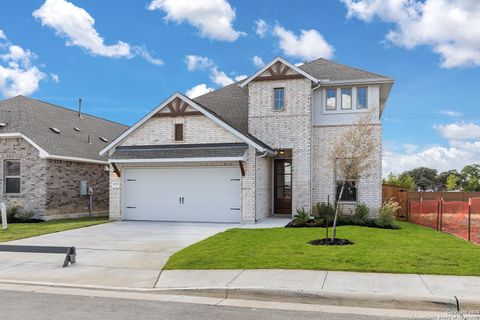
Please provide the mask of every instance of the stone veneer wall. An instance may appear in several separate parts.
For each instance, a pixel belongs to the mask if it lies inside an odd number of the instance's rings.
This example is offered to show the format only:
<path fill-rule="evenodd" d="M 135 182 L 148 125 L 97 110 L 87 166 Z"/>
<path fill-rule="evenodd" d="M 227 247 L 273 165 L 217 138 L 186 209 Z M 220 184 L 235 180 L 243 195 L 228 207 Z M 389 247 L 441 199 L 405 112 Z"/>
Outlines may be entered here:
<path fill-rule="evenodd" d="M 5 138 L 0 140 L 0 202 L 5 202 L 7 207 L 16 204 L 21 205 L 24 209 L 33 211 L 37 217 L 41 217 L 45 213 L 46 197 L 46 160 L 40 159 L 38 150 L 22 138 Z M 5 160 L 20 160 L 21 166 L 21 194 L 17 195 L 5 195 L 4 176 L 5 171 L 4 166 Z"/>
<path fill-rule="evenodd" d="M 179 144 L 183 143 L 187 144 L 210 143 L 230 143 L 243 142 L 241 140 L 203 115 L 180 117 L 154 117 L 148 120 L 136 130 L 121 144 L 122 146 L 143 145 L 152 145 Z M 174 123 L 184 123 L 184 139 L 182 142 L 174 141 Z"/>
<path fill-rule="evenodd" d="M 300 208 L 310 209 L 311 205 L 311 133 L 311 80 L 304 79 L 265 81 L 253 81 L 248 85 L 249 89 L 249 132 L 273 148 L 278 149 L 292 149 L 292 175 L 292 186 L 293 190 L 292 199 L 292 214 Z M 285 87 L 285 111 L 273 111 L 274 88 Z"/>
<path fill-rule="evenodd" d="M 334 126 L 319 126 L 313 128 L 313 203 L 322 202 L 326 202 L 329 195 L 332 203 L 335 196 L 335 178 L 334 165 L 331 160 L 331 154 L 334 143 L 338 137 L 351 126 L 345 126 L 338 125 Z M 359 202 L 363 202 L 369 206 L 371 210 L 371 215 L 376 215 L 381 205 L 382 199 L 382 190 L 381 186 L 382 180 L 382 129 L 381 125 L 375 125 L 376 148 L 369 159 L 371 166 L 371 170 L 368 176 L 361 179 L 358 184 L 357 195 Z M 347 211 L 353 208 L 354 202 L 350 205 L 345 205 Z"/>
<path fill-rule="evenodd" d="M 88 201 L 88 197 L 84 196 L 80 196 L 80 181 L 85 180 L 89 186 L 93 188 L 93 208 L 92 213 L 97 214 L 107 213 L 109 202 L 109 173 L 107 165 L 57 160 L 47 160 L 46 169 L 46 206 L 45 215 L 47 219 L 62 217 L 74 217 L 88 215 L 87 207 Z"/>

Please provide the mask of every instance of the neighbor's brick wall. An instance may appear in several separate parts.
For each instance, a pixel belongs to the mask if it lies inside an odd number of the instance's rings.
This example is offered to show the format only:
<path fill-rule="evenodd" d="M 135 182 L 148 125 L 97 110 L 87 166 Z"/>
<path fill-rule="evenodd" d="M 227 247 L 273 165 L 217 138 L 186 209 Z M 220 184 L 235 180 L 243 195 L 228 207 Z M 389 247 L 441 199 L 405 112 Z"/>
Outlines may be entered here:
<path fill-rule="evenodd" d="M 177 117 L 153 117 L 136 130 L 121 144 L 122 146 L 141 145 L 152 145 L 175 144 L 183 143 L 188 144 L 213 143 L 230 143 L 243 142 L 241 140 L 203 115 L 195 115 L 197 116 Z M 184 142 L 179 142 L 174 141 L 174 123 L 184 123 Z"/>
<path fill-rule="evenodd" d="M 85 180 L 93 189 L 93 208 L 92 212 L 98 214 L 108 212 L 109 198 L 109 174 L 107 165 L 75 162 L 59 160 L 47 160 L 46 171 L 46 175 L 47 179 L 46 184 L 47 188 L 46 199 L 46 210 L 45 215 L 51 217 L 72 217 L 81 216 L 89 214 L 87 210 L 88 197 L 84 196 L 80 196 L 80 181 Z"/>
<path fill-rule="evenodd" d="M 351 126 L 317 126 L 313 128 L 313 203 L 326 202 L 329 195 L 330 197 L 330 202 L 334 202 L 335 194 L 335 178 L 334 165 L 331 159 L 335 141 Z M 358 201 L 366 203 L 371 208 L 371 215 L 376 215 L 381 205 L 382 197 L 382 190 L 381 186 L 382 174 L 382 129 L 381 125 L 375 125 L 375 133 L 376 147 L 374 151 L 368 159 L 371 169 L 368 176 L 359 180 L 357 192 Z M 354 208 L 354 204 L 344 206 L 347 213 Z"/>
<path fill-rule="evenodd" d="M 276 81 L 254 81 L 249 84 L 249 132 L 270 146 L 276 149 L 292 149 L 292 175 L 292 186 L 293 190 L 292 199 L 292 214 L 298 209 L 304 207 L 308 210 L 311 206 L 310 192 L 311 188 L 310 172 L 311 168 L 311 80 L 305 79 L 300 79 Z M 273 111 L 273 94 L 276 87 L 285 87 L 285 111 Z"/>
<path fill-rule="evenodd" d="M 8 138 L 0 140 L 0 202 L 5 202 L 8 207 L 14 204 L 20 204 L 26 210 L 30 210 L 34 212 L 36 217 L 40 217 L 45 213 L 46 195 L 46 161 L 39 158 L 39 152 L 33 146 L 23 139 L 19 138 Z M 21 166 L 21 194 L 9 196 L 5 195 L 4 176 L 5 169 L 4 166 L 5 160 L 20 160 Z"/>

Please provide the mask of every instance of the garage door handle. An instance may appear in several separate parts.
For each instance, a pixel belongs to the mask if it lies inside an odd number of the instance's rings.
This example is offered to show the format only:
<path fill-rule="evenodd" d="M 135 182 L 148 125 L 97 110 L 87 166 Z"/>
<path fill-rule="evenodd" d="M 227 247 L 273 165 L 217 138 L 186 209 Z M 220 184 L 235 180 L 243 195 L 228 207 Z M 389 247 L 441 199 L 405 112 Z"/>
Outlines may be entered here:
<path fill-rule="evenodd" d="M 136 207 L 127 206 L 127 209 L 135 209 Z"/>
<path fill-rule="evenodd" d="M 181 198 L 182 204 L 184 204 L 184 197 Z"/>

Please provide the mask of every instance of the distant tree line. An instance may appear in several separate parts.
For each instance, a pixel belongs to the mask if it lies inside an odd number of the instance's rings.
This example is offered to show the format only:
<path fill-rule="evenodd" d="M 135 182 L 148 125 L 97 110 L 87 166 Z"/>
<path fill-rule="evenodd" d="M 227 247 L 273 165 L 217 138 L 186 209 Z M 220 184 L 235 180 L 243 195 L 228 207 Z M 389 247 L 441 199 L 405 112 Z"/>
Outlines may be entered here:
<path fill-rule="evenodd" d="M 435 169 L 424 167 L 420 167 L 406 171 L 398 175 L 390 174 L 387 178 L 382 180 L 386 184 L 391 184 L 400 186 L 412 191 L 464 191 L 480 191 L 480 164 L 471 164 L 465 166 L 460 172 L 455 169 L 446 171 L 440 173 Z"/>

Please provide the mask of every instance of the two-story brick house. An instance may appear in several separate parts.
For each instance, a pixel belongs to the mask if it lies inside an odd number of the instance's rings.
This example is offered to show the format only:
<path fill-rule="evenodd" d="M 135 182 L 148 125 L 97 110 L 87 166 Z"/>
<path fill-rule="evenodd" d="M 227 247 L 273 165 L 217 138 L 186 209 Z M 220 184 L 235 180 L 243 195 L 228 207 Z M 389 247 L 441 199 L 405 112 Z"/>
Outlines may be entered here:
<path fill-rule="evenodd" d="M 193 99 L 176 92 L 101 151 L 101 155 L 108 154 L 111 165 L 110 184 L 110 218 L 116 220 L 202 221 L 209 222 L 251 222 L 275 214 L 293 214 L 302 207 L 309 210 L 319 201 L 335 198 L 337 186 L 335 170 L 331 160 L 331 148 L 336 139 L 363 114 L 373 108 L 378 113 L 372 123 L 376 128 L 376 148 L 370 157 L 372 172 L 358 181 L 350 181 L 343 200 L 350 203 L 365 202 L 374 212 L 381 206 L 381 116 L 394 79 L 322 59 L 296 66 L 278 56 L 253 75 L 239 83 L 235 83 Z"/>

